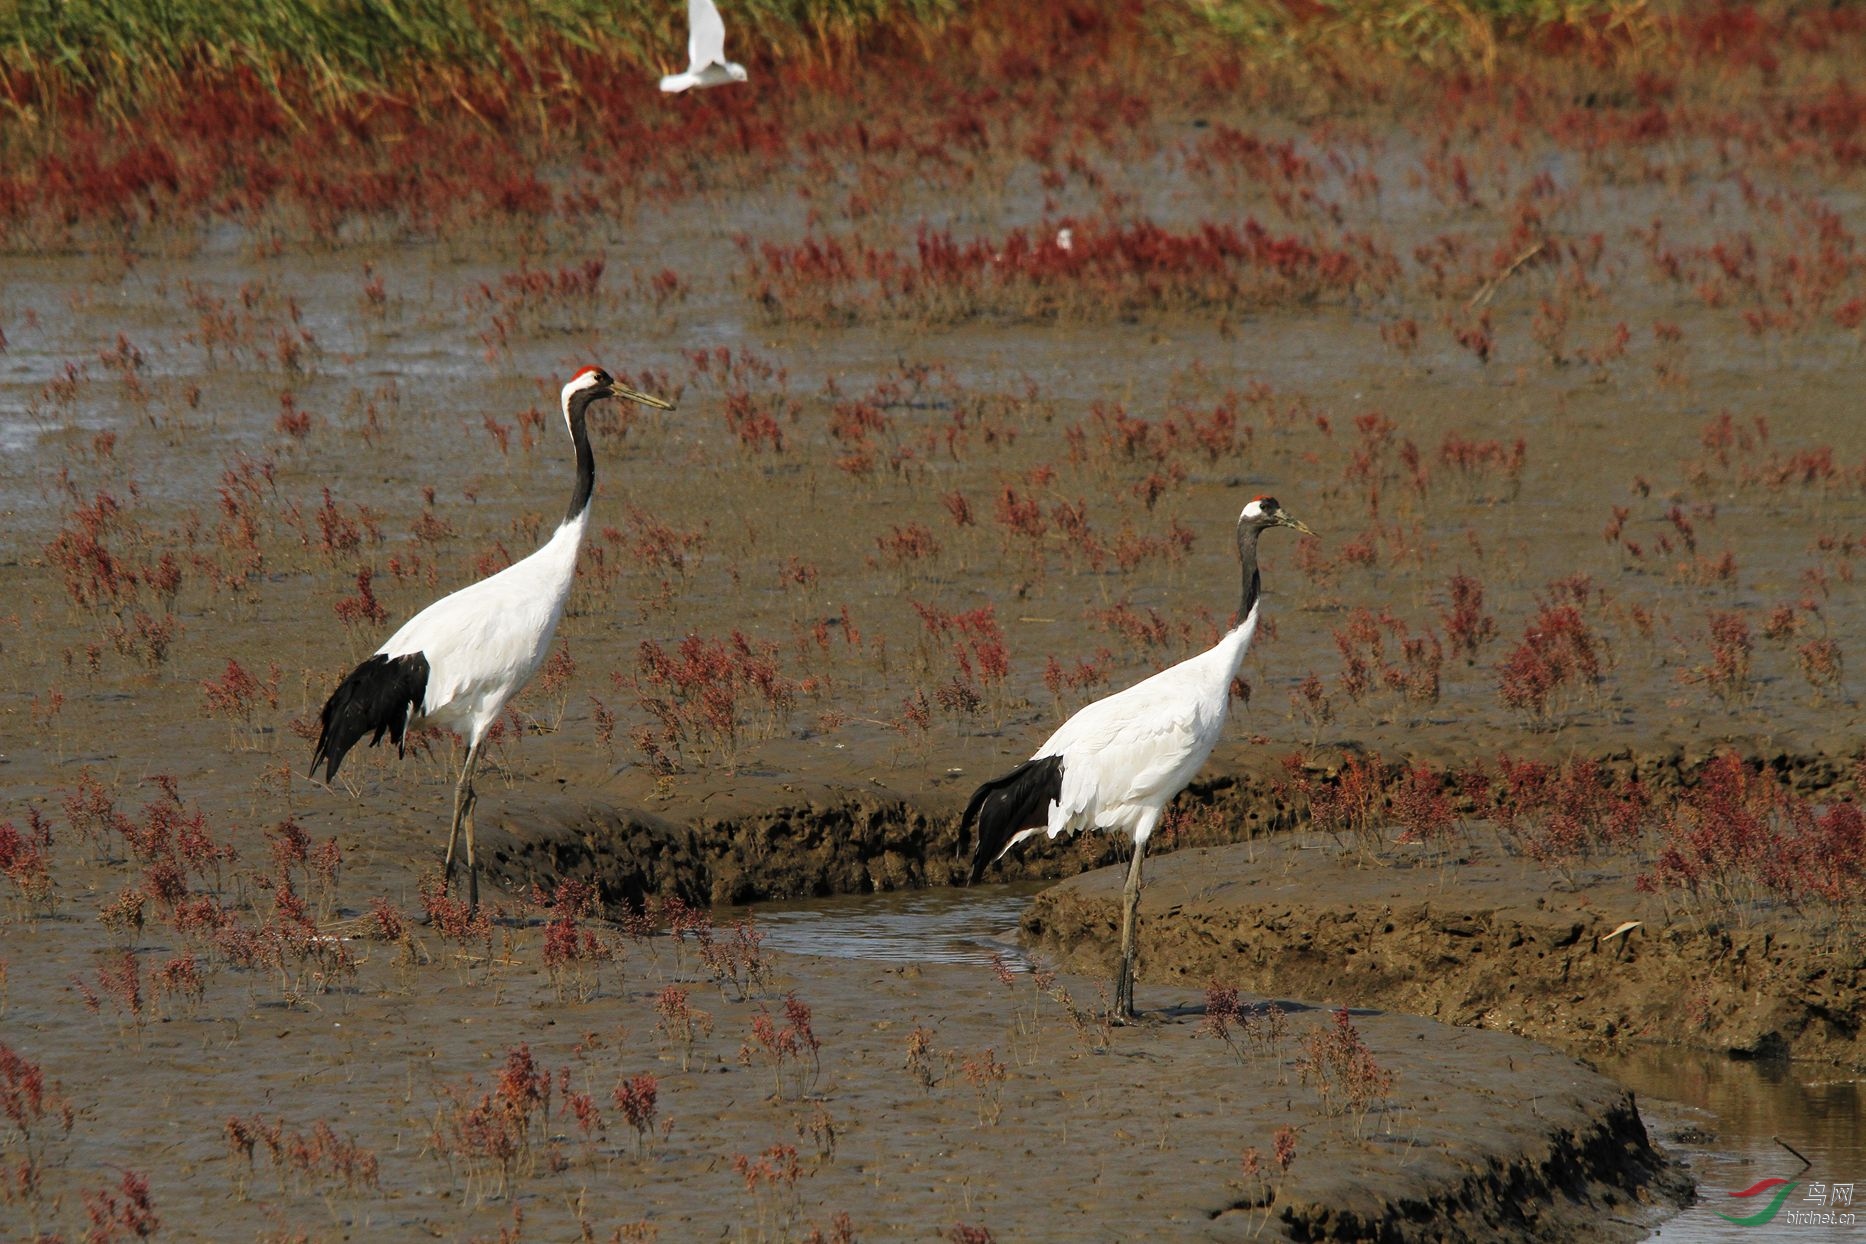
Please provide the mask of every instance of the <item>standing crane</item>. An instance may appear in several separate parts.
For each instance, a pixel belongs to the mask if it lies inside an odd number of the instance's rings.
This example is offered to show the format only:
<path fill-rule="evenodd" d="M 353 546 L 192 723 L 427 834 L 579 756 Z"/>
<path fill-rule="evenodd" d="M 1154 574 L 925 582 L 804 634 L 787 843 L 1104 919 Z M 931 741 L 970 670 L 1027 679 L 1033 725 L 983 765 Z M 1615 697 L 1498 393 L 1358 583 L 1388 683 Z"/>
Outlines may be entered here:
<path fill-rule="evenodd" d="M 1229 705 L 1230 689 L 1258 626 L 1261 588 L 1257 559 L 1258 537 L 1267 529 L 1281 525 L 1312 536 L 1310 528 L 1284 511 L 1274 498 L 1259 495 L 1244 506 L 1235 529 L 1243 584 L 1237 624 L 1209 649 L 1077 711 L 1022 766 L 977 788 L 962 815 L 961 836 L 976 827 L 970 880 L 976 882 L 989 864 L 1041 829 L 1052 838 L 1086 828 L 1132 836 L 1133 851 L 1123 895 L 1122 948 L 1113 1001 L 1119 1018 L 1132 1018 L 1138 908 L 1145 848 L 1167 805 L 1195 776 L 1221 736 Z"/>
<path fill-rule="evenodd" d="M 325 704 L 310 772 L 325 764 L 325 781 L 333 779 L 346 753 L 367 733 L 372 747 L 387 734 L 401 755 L 407 730 L 430 725 L 454 730 L 468 738 L 468 748 L 456 787 L 454 811 L 444 868 L 445 883 L 450 883 L 461 832 L 465 828 L 469 904 L 476 910 L 478 873 L 473 829 L 474 777 L 484 737 L 514 695 L 528 683 L 543 663 L 570 592 L 594 486 L 594 458 L 586 427 L 587 408 L 598 399 L 619 398 L 668 411 L 672 403 L 621 385 L 600 368 L 586 366 L 562 387 L 561 404 L 575 450 L 576 481 L 564 519 L 543 547 L 500 572 L 446 596 L 423 609 L 344 679 Z"/>

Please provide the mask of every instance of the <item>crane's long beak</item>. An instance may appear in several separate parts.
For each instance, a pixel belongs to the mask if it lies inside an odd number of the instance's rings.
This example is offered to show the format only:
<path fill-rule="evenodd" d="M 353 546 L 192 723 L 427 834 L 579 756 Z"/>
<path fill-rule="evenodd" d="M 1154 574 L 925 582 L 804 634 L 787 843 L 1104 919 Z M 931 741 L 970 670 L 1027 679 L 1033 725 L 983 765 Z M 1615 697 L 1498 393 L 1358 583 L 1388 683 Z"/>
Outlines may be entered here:
<path fill-rule="evenodd" d="M 619 383 L 612 383 L 610 390 L 611 395 L 657 409 L 670 411 L 676 408 L 673 403 L 662 398 L 635 390 Z"/>
<path fill-rule="evenodd" d="M 1280 511 L 1277 516 L 1277 523 L 1289 527 L 1311 537 L 1319 538 L 1313 530 L 1300 520 Z"/>

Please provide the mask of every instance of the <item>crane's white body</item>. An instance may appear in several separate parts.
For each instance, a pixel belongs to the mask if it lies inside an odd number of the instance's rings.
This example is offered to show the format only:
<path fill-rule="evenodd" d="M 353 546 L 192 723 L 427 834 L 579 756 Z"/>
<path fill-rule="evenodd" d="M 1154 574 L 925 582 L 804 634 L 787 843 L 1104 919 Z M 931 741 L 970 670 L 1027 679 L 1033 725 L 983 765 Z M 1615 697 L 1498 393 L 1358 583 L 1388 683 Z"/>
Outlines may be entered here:
<path fill-rule="evenodd" d="M 424 653 L 429 665 L 426 693 L 410 726 L 436 726 L 457 731 L 477 746 L 517 690 L 527 685 L 544 663 L 567 602 L 588 517 L 588 509 L 561 524 L 543 547 L 503 570 L 434 602 L 401 627 L 377 652 L 391 658 Z"/>
<path fill-rule="evenodd" d="M 662 92 L 675 93 L 694 88 L 709 88 L 747 80 L 744 67 L 726 60 L 724 23 L 713 0 L 689 0 L 689 66 L 686 72 L 664 77 L 659 81 Z"/>
<path fill-rule="evenodd" d="M 1121 954 L 1115 982 L 1114 1007 L 1119 1016 L 1132 1016 L 1137 950 L 1138 905 L 1146 847 L 1168 804 L 1198 773 L 1222 735 L 1235 679 L 1257 628 L 1261 604 L 1257 549 L 1260 532 L 1281 525 L 1312 535 L 1307 526 L 1283 511 L 1274 498 L 1259 495 L 1244 506 L 1237 527 L 1241 589 L 1238 624 L 1209 649 L 1076 712 L 1027 761 L 1009 773 L 979 785 L 961 817 L 960 833 L 972 835 L 971 882 L 1015 845 L 1041 831 L 1051 838 L 1086 829 L 1128 835 L 1134 844 L 1122 900 Z"/>
<path fill-rule="evenodd" d="M 1229 692 L 1256 630 L 1260 606 L 1253 606 L 1248 616 L 1213 647 L 1117 693 L 1085 706 L 1059 727 L 1031 758 L 1058 756 L 1063 759 L 1059 797 L 1050 802 L 1046 830 L 1050 839 L 1085 828 L 1127 834 L 1141 847 L 1156 829 L 1166 804 L 1186 786 L 1205 763 L 1223 733 L 1231 696 Z M 1008 847 L 1037 830 L 1031 829 L 1013 839 Z"/>
<path fill-rule="evenodd" d="M 456 787 L 454 815 L 443 870 L 444 881 L 451 879 L 457 845 L 465 829 L 469 906 L 477 908 L 477 869 L 473 833 L 474 775 L 483 741 L 511 698 L 541 669 L 568 601 L 594 488 L 595 464 L 585 421 L 589 403 L 604 398 L 619 398 L 669 410 L 671 403 L 619 384 L 598 367 L 584 367 L 562 389 L 562 408 L 576 457 L 576 480 L 564 519 L 542 547 L 505 570 L 444 597 L 418 613 L 345 678 L 325 703 L 310 771 L 325 765 L 325 781 L 333 780 L 345 755 L 368 735 L 371 747 L 387 734 L 400 752 L 409 727 L 433 724 L 465 734 L 469 743 Z"/>

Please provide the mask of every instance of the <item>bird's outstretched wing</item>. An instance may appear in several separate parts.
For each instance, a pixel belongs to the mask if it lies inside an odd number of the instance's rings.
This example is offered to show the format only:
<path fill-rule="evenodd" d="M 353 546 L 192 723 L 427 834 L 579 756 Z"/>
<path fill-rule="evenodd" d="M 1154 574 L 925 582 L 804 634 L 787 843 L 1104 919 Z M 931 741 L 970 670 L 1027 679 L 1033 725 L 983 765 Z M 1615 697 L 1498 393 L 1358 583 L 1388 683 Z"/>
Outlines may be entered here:
<path fill-rule="evenodd" d="M 689 40 L 690 73 L 697 73 L 713 63 L 725 63 L 725 27 L 714 0 L 689 0 L 690 35 Z"/>

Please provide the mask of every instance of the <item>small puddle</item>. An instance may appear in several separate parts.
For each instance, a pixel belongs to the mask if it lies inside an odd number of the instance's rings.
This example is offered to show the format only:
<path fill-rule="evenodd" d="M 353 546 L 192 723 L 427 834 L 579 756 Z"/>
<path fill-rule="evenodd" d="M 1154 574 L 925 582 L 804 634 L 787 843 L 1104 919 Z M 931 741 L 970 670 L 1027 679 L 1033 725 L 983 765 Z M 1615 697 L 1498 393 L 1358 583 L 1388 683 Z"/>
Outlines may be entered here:
<path fill-rule="evenodd" d="M 1647 1237 L 1679 1244 L 1765 1239 L 1856 1240 L 1866 1244 L 1866 1113 L 1860 1078 L 1842 1069 L 1819 1064 L 1736 1060 L 1705 1052 L 1652 1049 L 1612 1058 L 1591 1058 L 1599 1069 L 1634 1091 L 1650 1135 L 1686 1164 L 1699 1186 L 1699 1201 Z M 784 952 L 889 962 L 987 963 L 995 953 L 1017 962 L 1016 927 L 1032 896 L 1049 883 L 1031 882 L 1013 886 L 924 890 L 837 897 L 755 909 L 767 946 Z M 1786 1180 L 1743 1198 L 1731 1195 L 1770 1179 Z M 1807 1168 L 1776 1137 L 1809 1159 Z"/>
<path fill-rule="evenodd" d="M 1034 883 L 966 889 L 942 888 L 830 897 L 781 906 L 760 906 L 754 909 L 758 925 L 765 932 L 764 946 L 784 952 L 897 963 L 988 963 L 995 953 L 1013 961 L 1021 958 L 1015 935 L 1018 924 L 1033 895 L 1049 883 Z"/>

